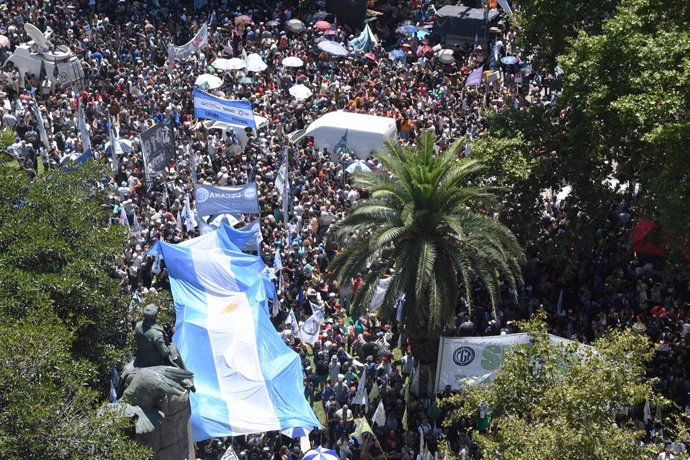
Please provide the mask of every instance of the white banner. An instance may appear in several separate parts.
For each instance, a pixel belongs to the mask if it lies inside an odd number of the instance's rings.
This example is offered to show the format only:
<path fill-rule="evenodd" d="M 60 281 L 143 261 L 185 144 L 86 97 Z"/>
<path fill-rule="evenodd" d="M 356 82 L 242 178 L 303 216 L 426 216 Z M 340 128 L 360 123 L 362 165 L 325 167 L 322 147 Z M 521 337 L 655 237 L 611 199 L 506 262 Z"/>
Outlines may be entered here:
<path fill-rule="evenodd" d="M 494 379 L 498 370 L 502 367 L 505 353 L 514 346 L 520 344 L 526 344 L 530 342 L 530 336 L 526 333 L 481 337 L 467 337 L 463 338 L 449 337 L 441 337 L 437 366 L 436 385 L 436 393 L 443 391 L 448 384 L 454 390 L 458 390 L 464 381 L 479 383 L 487 382 Z M 550 342 L 555 343 L 575 343 L 567 339 L 549 334 Z"/>
<path fill-rule="evenodd" d="M 192 40 L 181 46 L 176 46 L 172 44 L 168 44 L 168 53 L 169 59 L 176 60 L 186 60 L 195 52 L 207 46 L 208 42 L 208 33 L 207 24 L 204 24 L 199 30 Z"/>

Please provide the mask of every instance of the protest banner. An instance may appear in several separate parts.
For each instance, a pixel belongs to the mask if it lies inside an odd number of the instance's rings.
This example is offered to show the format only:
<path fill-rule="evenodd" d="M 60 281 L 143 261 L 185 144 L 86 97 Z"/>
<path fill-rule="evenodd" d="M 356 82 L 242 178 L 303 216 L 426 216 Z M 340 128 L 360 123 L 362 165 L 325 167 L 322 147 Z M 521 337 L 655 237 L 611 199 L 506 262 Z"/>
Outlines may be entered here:
<path fill-rule="evenodd" d="M 249 101 L 239 100 L 229 100 L 220 98 L 207 93 L 194 87 L 193 95 L 194 101 L 194 114 L 197 118 L 215 120 L 248 127 L 256 130 L 256 124 L 254 117 L 252 105 Z"/>
<path fill-rule="evenodd" d="M 241 185 L 224 187 L 201 184 L 195 184 L 196 201 L 197 211 L 200 216 L 216 215 L 228 213 L 257 214 L 260 212 L 259 207 L 256 182 Z"/>
<path fill-rule="evenodd" d="M 149 182 L 163 172 L 168 162 L 175 157 L 174 129 L 171 123 L 164 123 L 160 122 L 140 134 L 142 155 L 145 167 L 145 171 L 146 177 Z"/>
<path fill-rule="evenodd" d="M 207 26 L 205 23 L 199 30 L 192 40 L 181 46 L 176 46 L 171 43 L 168 47 L 168 55 L 170 60 L 186 60 L 195 52 L 207 46 L 208 42 L 208 31 Z"/>

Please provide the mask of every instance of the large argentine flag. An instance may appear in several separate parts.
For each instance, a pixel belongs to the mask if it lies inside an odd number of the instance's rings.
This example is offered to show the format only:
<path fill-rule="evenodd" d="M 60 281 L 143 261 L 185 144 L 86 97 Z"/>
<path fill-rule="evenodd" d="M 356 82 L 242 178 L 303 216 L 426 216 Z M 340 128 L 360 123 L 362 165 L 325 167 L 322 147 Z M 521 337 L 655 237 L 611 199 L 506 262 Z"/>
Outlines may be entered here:
<path fill-rule="evenodd" d="M 239 435 L 299 427 L 312 428 L 320 425 L 304 396 L 302 367 L 298 355 L 286 346 L 273 326 L 268 315 L 267 299 L 275 295 L 270 271 L 259 257 L 242 253 L 232 241 L 227 225 L 222 225 L 218 230 L 179 244 L 158 243 L 148 252 L 153 255 L 162 254 L 169 272 L 177 316 L 174 340 L 188 369 L 194 373 L 196 392 L 191 394 L 192 417 L 191 422 L 194 442 L 209 438 Z"/>

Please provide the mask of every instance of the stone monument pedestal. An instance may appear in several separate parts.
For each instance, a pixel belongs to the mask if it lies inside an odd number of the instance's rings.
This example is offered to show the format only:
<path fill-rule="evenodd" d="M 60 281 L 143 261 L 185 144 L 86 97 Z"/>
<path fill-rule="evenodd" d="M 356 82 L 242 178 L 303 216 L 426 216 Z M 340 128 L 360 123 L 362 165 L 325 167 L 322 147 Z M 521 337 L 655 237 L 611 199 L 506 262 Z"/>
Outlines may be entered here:
<path fill-rule="evenodd" d="M 161 400 L 160 410 L 166 415 L 159 427 L 150 433 L 136 435 L 138 442 L 149 447 L 153 450 L 154 454 L 153 460 L 188 460 L 191 446 L 189 442 L 188 427 L 191 414 L 191 408 L 189 400 L 189 396 L 186 392 L 183 396 L 175 396 L 169 395 Z"/>

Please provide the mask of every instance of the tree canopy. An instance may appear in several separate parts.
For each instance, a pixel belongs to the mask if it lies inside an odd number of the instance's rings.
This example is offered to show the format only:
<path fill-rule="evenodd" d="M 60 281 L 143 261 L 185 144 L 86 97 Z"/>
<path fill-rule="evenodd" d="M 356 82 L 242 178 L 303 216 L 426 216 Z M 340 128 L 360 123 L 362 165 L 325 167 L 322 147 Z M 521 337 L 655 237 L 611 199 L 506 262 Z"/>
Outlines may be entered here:
<path fill-rule="evenodd" d="M 353 301 L 355 308 L 366 309 L 370 304 L 376 288 L 382 280 L 389 278 L 381 309 L 381 315 L 395 318 L 399 295 L 405 294 L 401 313 L 403 325 L 426 333 L 430 331 L 437 333 L 454 319 L 461 289 L 470 308 L 472 303 L 474 282 L 478 280 L 487 289 L 491 304 L 496 308 L 500 301 L 500 288 L 503 282 L 515 289 L 521 282 L 521 265 L 524 255 L 513 234 L 495 219 L 492 212 L 496 199 L 490 188 L 479 186 L 473 181 L 481 172 L 482 166 L 476 161 L 457 159 L 458 143 L 438 154 L 434 148 L 435 136 L 430 132 L 422 132 L 418 147 L 388 143 L 386 151 L 374 154 L 384 169 L 354 176 L 354 183 L 369 190 L 370 198 L 358 203 L 346 217 L 335 226 L 334 236 L 344 246 L 328 268 L 346 283 L 363 274 L 365 280 L 356 291 Z"/>
<path fill-rule="evenodd" d="M 105 171 L 93 162 L 70 171 L 52 171 L 31 181 L 22 171 L 6 166 L 0 167 L 0 311 L 0 335 L 6 340 L 0 354 L 0 450 L 5 458 L 27 459 L 128 458 L 147 458 L 147 451 L 125 435 L 129 421 L 101 408 L 99 402 L 105 394 L 111 367 L 126 354 L 129 332 L 128 307 L 117 280 L 111 276 L 117 258 L 124 251 L 125 235 L 122 229 L 108 225 L 109 209 L 103 207 Z"/>
<path fill-rule="evenodd" d="M 464 417 L 475 418 L 480 408 L 488 410 L 491 418 L 491 428 L 483 432 L 472 432 L 472 438 L 478 445 L 483 458 L 532 459 L 536 458 L 589 459 L 616 459 L 647 458 L 656 451 L 657 445 L 641 445 L 639 428 L 626 421 L 625 412 L 640 410 L 647 398 L 654 404 L 667 404 L 666 400 L 653 391 L 654 380 L 646 377 L 646 365 L 654 355 L 654 349 L 647 336 L 628 331 L 612 330 L 594 343 L 592 348 L 575 343 L 568 345 L 557 344 L 549 341 L 543 313 L 522 326 L 531 335 L 530 345 L 517 345 L 505 351 L 503 367 L 494 381 L 486 385 L 465 386 L 459 393 L 448 398 L 444 403 L 456 406 L 448 422 L 449 426 Z"/>

